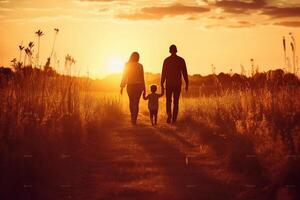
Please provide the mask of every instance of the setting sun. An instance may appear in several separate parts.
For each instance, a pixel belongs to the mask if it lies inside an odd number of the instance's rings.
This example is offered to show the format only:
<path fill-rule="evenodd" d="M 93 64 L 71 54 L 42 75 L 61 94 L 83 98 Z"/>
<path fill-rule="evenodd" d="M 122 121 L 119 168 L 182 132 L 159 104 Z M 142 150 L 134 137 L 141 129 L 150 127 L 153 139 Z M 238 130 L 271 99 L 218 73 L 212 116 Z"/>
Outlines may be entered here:
<path fill-rule="evenodd" d="M 0 199 L 67 199 L 82 200 L 113 199 L 182 200 L 207 199 L 212 200 L 243 199 L 300 199 L 300 25 L 300 0 L 95 0 L 0 0 Z"/>
<path fill-rule="evenodd" d="M 106 71 L 109 73 L 119 73 L 123 71 L 124 63 L 125 63 L 120 57 L 116 56 L 114 57 L 112 57 L 108 59 L 106 66 Z"/>

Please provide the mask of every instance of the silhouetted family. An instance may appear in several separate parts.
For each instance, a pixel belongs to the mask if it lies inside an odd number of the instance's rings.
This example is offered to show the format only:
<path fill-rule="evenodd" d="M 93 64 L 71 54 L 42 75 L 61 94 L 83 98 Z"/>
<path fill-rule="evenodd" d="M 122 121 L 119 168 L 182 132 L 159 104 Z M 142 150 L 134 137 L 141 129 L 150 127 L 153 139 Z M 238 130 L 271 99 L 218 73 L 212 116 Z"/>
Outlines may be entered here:
<path fill-rule="evenodd" d="M 137 52 L 133 52 L 125 66 L 122 79 L 121 86 L 121 95 L 125 86 L 129 97 L 129 106 L 131 114 L 131 121 L 134 126 L 136 124 L 139 110 L 139 103 L 142 93 L 144 100 L 148 100 L 148 107 L 150 115 L 150 119 L 153 126 L 157 124 L 157 117 L 159 106 L 159 98 L 166 94 L 166 103 L 167 119 L 167 123 L 175 123 L 177 119 L 179 107 L 179 101 L 181 90 L 182 80 L 182 76 L 185 81 L 185 89 L 187 92 L 189 83 L 187 69 L 186 65 L 185 60 L 177 55 L 177 47 L 174 45 L 170 45 L 169 51 L 171 55 L 164 60 L 162 69 L 161 80 L 161 94 L 156 93 L 157 91 L 157 85 L 151 85 L 150 89 L 151 93 L 146 96 L 146 89 L 145 85 L 143 65 L 139 63 L 139 55 Z M 172 108 L 172 98 L 173 100 L 173 111 Z"/>

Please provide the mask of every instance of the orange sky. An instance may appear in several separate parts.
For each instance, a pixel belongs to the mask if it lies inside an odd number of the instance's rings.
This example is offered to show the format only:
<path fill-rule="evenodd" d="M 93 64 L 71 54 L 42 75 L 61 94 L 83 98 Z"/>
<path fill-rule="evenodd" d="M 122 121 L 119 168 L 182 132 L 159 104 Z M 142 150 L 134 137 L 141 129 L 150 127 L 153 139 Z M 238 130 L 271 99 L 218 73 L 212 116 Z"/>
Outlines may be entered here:
<path fill-rule="evenodd" d="M 89 75 L 95 78 L 101 78 L 111 73 L 120 71 L 122 63 L 126 62 L 132 51 L 138 51 L 141 55 L 141 61 L 146 71 L 155 72 L 160 72 L 163 60 L 168 54 L 168 46 L 173 43 L 178 46 L 179 55 L 186 59 L 189 73 L 207 74 L 212 72 L 211 67 L 212 63 L 216 68 L 216 72 L 229 72 L 230 68 L 235 72 L 240 72 L 240 63 L 249 69 L 251 57 L 262 71 L 283 66 L 284 60 L 282 44 L 282 35 L 286 36 L 290 42 L 289 32 L 293 33 L 296 40 L 300 37 L 300 0 L 237 0 L 233 1 L 227 0 L 189 0 L 181 1 L 163 0 L 159 1 L 137 0 L 45 0 L 0 0 L 0 65 L 8 66 L 10 60 L 19 55 L 18 46 L 22 41 L 25 46 L 30 41 L 37 42 L 34 32 L 39 29 L 43 30 L 45 34 L 41 39 L 41 60 L 44 64 L 50 54 L 54 36 L 54 28 L 60 28 L 55 48 L 55 53 L 59 64 L 54 67 L 59 71 L 64 73 L 64 56 L 69 53 L 77 60 L 73 73 L 84 75 L 89 71 Z M 287 49 L 290 51 L 290 44 Z"/>

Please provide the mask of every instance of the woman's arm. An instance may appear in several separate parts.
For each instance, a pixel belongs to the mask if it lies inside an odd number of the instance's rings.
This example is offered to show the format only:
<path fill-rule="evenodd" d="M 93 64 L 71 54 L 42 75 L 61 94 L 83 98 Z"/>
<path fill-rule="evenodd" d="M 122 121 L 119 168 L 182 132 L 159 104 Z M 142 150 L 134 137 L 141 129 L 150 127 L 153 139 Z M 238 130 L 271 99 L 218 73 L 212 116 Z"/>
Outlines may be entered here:
<path fill-rule="evenodd" d="M 144 100 L 148 100 L 149 99 L 149 95 L 146 96 L 146 92 L 144 90 L 143 94 L 143 98 Z"/>
<path fill-rule="evenodd" d="M 160 97 L 164 96 L 164 88 L 165 87 L 161 86 L 161 94 L 159 94 L 159 98 Z"/>
<path fill-rule="evenodd" d="M 143 65 L 141 65 L 142 76 L 142 80 L 143 88 L 144 93 L 146 93 L 145 82 L 144 76 L 144 72 Z"/>
<path fill-rule="evenodd" d="M 124 68 L 123 75 L 122 76 L 122 80 L 120 86 L 122 88 L 124 88 L 126 86 L 128 79 L 128 70 L 127 63 Z"/>

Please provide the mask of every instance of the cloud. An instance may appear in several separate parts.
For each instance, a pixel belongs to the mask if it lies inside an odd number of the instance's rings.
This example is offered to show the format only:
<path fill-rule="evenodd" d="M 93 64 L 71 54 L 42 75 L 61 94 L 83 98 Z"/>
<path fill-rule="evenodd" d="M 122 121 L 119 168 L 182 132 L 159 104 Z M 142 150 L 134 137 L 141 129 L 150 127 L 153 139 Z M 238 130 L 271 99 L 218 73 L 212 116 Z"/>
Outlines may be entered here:
<path fill-rule="evenodd" d="M 234 29 L 239 28 L 249 28 L 254 26 L 256 25 L 249 21 L 237 21 L 233 20 L 231 21 L 224 21 L 226 22 L 219 24 L 221 23 L 211 23 L 206 25 L 205 27 L 208 28 L 230 28 Z"/>
<path fill-rule="evenodd" d="M 263 10 L 262 14 L 267 15 L 273 18 L 277 18 L 294 17 L 300 17 L 300 7 L 276 7 L 272 6 L 274 7 L 267 7 Z"/>
<path fill-rule="evenodd" d="M 142 12 L 150 14 L 161 15 L 163 16 L 168 15 L 172 16 L 177 15 L 189 14 L 194 13 L 200 13 L 207 12 L 211 9 L 208 8 L 196 6 L 187 6 L 180 4 L 175 4 L 170 6 L 164 7 L 147 7 L 142 9 Z"/>
<path fill-rule="evenodd" d="M 140 1 L 129 6 L 124 10 L 119 7 L 112 7 L 115 11 L 115 17 L 120 19 L 135 20 L 159 20 L 168 17 L 172 17 L 184 15 L 186 20 L 197 21 L 201 15 L 199 14 L 208 14 L 207 17 L 212 19 L 211 15 L 219 16 L 219 18 L 215 18 L 216 21 L 219 20 L 235 18 L 240 17 L 240 15 L 246 16 L 250 19 L 255 19 L 259 21 L 263 18 L 266 24 L 273 24 L 276 18 L 300 17 L 300 6 L 297 0 L 283 1 L 285 0 L 199 0 L 194 3 L 186 4 L 189 2 L 184 3 L 170 4 L 171 0 L 167 3 L 161 4 L 162 0 L 155 3 L 146 1 L 142 1 L 149 4 L 146 6 Z M 77 0 L 80 2 L 108 2 L 122 3 L 134 2 L 127 0 Z M 266 16 L 270 18 L 266 20 Z M 184 0 L 179 2 L 185 2 Z M 253 20 L 253 24 L 255 24 Z"/>
<path fill-rule="evenodd" d="M 299 5 L 289 4 L 286 1 L 284 5 L 281 1 L 280 5 L 279 2 L 274 0 L 273 1 L 269 0 L 253 0 L 249 1 L 235 0 L 219 0 L 214 3 L 214 6 L 223 9 L 224 12 L 236 14 L 247 14 L 252 12 L 256 12 L 258 11 L 260 15 L 265 15 L 269 16 L 273 18 L 294 17 L 300 17 L 300 7 Z M 278 6 L 281 5 L 280 7 Z"/>
<path fill-rule="evenodd" d="M 118 18 L 132 20 L 159 20 L 165 17 L 173 17 L 181 15 L 186 15 L 185 19 L 192 21 L 197 21 L 202 18 L 198 14 L 209 14 L 205 16 L 207 16 L 209 20 L 213 19 L 216 21 L 223 20 L 222 23 L 229 23 L 225 27 L 236 28 L 240 28 L 251 27 L 257 25 L 270 25 L 274 24 L 275 18 L 294 17 L 300 17 L 300 7 L 295 5 L 285 4 L 286 7 L 278 7 L 284 4 L 278 4 L 278 1 L 264 0 L 218 0 L 211 4 L 209 0 L 205 0 L 207 4 L 202 6 L 196 5 L 173 4 L 166 6 L 155 6 L 143 7 L 136 11 L 132 12 L 126 12 L 120 13 L 115 16 Z M 244 14 L 251 14 L 252 17 L 245 17 L 245 21 L 241 20 L 231 25 L 230 19 L 236 18 L 236 15 L 241 15 L 248 16 Z M 298 23 L 292 22 L 286 22 L 276 25 L 281 25 L 298 27 Z M 270 19 L 264 20 L 264 24 L 260 23 L 259 20 L 266 16 Z M 222 12 L 215 14 L 213 12 L 218 9 L 222 9 Z M 210 14 L 214 14 L 213 16 Z"/>
<path fill-rule="evenodd" d="M 129 1 L 127 0 L 80 0 L 78 1 L 85 2 L 116 2 Z"/>
<path fill-rule="evenodd" d="M 264 7 L 266 4 L 265 0 L 253 0 L 249 2 L 250 1 L 245 2 L 247 1 L 233 0 L 219 0 L 221 1 L 216 1 L 215 5 L 218 7 L 227 8 L 245 9 L 256 9 Z"/>
<path fill-rule="evenodd" d="M 250 25 L 252 24 L 248 21 L 238 21 L 239 24 L 244 25 Z"/>
<path fill-rule="evenodd" d="M 140 12 L 136 12 L 136 13 L 129 14 L 123 13 L 116 15 L 117 18 L 131 20 L 151 20 L 160 19 L 163 17 L 159 15 L 154 15 Z"/>
<path fill-rule="evenodd" d="M 280 22 L 274 23 L 274 25 L 284 26 L 289 27 L 300 27 L 300 21 L 284 21 Z"/>
<path fill-rule="evenodd" d="M 300 17 L 300 5 L 296 4 L 291 1 L 267 0 L 217 0 L 213 3 L 209 5 L 222 9 L 224 13 L 230 14 L 233 16 L 237 14 L 254 14 L 257 18 L 266 16 L 271 17 L 267 21 L 267 25 L 273 24 L 276 18 L 291 18 Z M 281 25 L 298 27 L 298 23 L 292 22 L 282 22 L 282 24 L 276 24 Z M 241 26 L 240 25 L 233 25 L 232 28 Z M 242 26 L 249 26 L 245 24 L 241 24 Z M 205 2 L 209 2 L 208 0 Z"/>
<path fill-rule="evenodd" d="M 9 12 L 13 10 L 9 8 L 4 8 L 0 7 L 0 11 L 3 12 Z"/>
<path fill-rule="evenodd" d="M 291 0 L 287 1 L 283 0 L 188 0 L 184 1 L 172 0 L 161 0 L 157 1 L 143 0 L 71 0 L 71 5 L 75 3 L 74 8 L 53 8 L 53 5 L 47 6 L 41 4 L 33 8 L 29 8 L 22 4 L 17 7 L 13 7 L 10 3 L 5 6 L 1 4 L 3 2 L 14 2 L 10 0 L 0 0 L 0 10 L 1 15 L 5 15 L 9 18 L 17 13 L 23 13 L 26 17 L 31 18 L 34 16 L 43 16 L 46 14 L 60 13 L 64 15 L 96 18 L 95 20 L 102 18 L 110 19 L 112 16 L 118 19 L 125 19 L 134 21 L 143 20 L 158 20 L 180 16 L 180 20 L 186 20 L 197 25 L 217 26 L 235 28 L 242 28 L 263 25 L 273 25 L 295 27 L 300 27 L 297 21 L 300 17 L 300 4 L 296 3 L 300 0 Z M 46 18 L 37 18 L 34 20 L 53 20 Z M 64 16 L 64 20 L 69 18 Z M 182 2 L 180 3 L 173 3 L 175 2 Z M 62 9 L 60 10 L 53 10 L 55 9 Z"/>
<path fill-rule="evenodd" d="M 120 18 L 132 20 L 144 20 L 157 19 L 161 19 L 167 16 L 172 17 L 180 15 L 186 15 L 193 14 L 198 13 L 196 14 L 202 13 L 209 12 L 210 8 L 206 7 L 196 6 L 188 6 L 181 4 L 174 4 L 168 6 L 146 7 L 142 8 L 138 11 L 133 13 L 122 13 L 117 15 L 118 18 Z"/>
<path fill-rule="evenodd" d="M 256 26 L 254 24 L 248 21 L 239 21 L 235 24 L 227 27 L 236 28 L 246 28 Z"/>
<path fill-rule="evenodd" d="M 249 1 L 233 0 L 221 0 L 215 2 L 214 5 L 215 6 L 219 8 L 222 8 L 225 12 L 232 13 L 238 13 L 242 14 L 247 12 L 251 10 L 252 11 L 263 8 L 263 7 L 267 5 L 266 1 L 264 0 L 253 0 L 249 2 Z"/>

